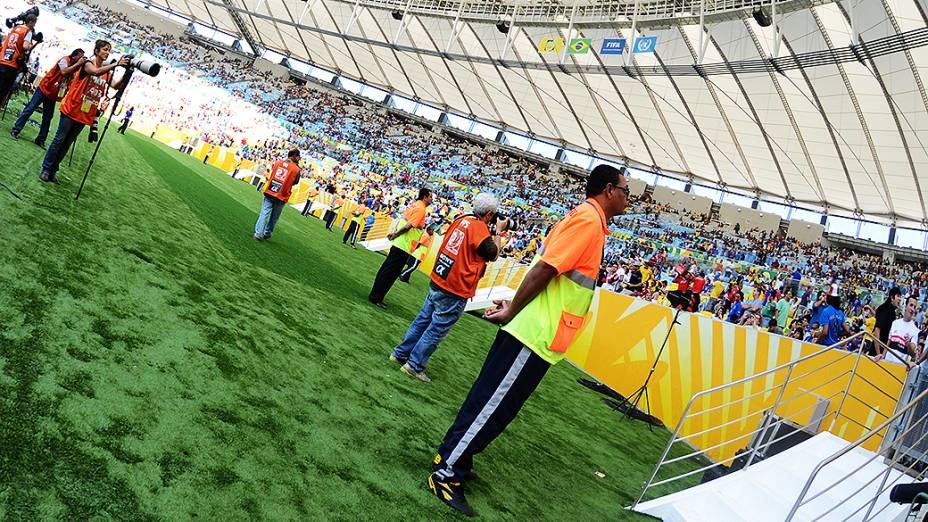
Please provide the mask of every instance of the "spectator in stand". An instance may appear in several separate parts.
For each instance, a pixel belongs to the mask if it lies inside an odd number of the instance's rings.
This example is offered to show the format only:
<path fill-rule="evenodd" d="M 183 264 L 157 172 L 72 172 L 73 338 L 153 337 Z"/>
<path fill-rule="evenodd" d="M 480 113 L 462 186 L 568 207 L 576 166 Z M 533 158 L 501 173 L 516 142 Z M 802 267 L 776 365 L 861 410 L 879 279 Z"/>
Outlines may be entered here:
<path fill-rule="evenodd" d="M 26 104 L 11 130 L 11 136 L 15 139 L 19 139 L 20 134 L 33 113 L 41 106 L 42 116 L 39 132 L 35 140 L 36 145 L 44 149 L 57 102 L 61 101 L 66 93 L 73 74 L 83 66 L 86 61 L 83 49 L 75 49 L 69 55 L 61 57 L 58 61 L 45 75 L 28 103 Z"/>
<path fill-rule="evenodd" d="M 826 305 L 821 314 L 821 321 L 822 329 L 819 335 L 818 343 L 827 346 L 831 346 L 840 342 L 843 336 L 850 333 L 850 329 L 845 315 L 840 306 L 840 297 L 837 295 L 828 295 L 826 298 Z"/>
<path fill-rule="evenodd" d="M 300 169 L 299 165 L 301 157 L 299 149 L 291 149 L 288 154 L 288 159 L 276 162 L 272 167 L 270 176 L 264 187 L 264 198 L 254 234 L 254 240 L 259 241 L 270 239 L 283 209 L 290 198 L 292 187 L 300 183 Z"/>
<path fill-rule="evenodd" d="M 397 220 L 395 231 L 388 234 L 388 238 L 391 242 L 391 248 L 376 276 L 369 297 L 371 303 L 381 308 L 386 308 L 384 298 L 398 278 L 412 251 L 412 241 L 420 237 L 425 225 L 428 208 L 434 199 L 431 190 L 427 188 L 420 188 L 417 200 L 404 211 L 403 217 Z"/>
<path fill-rule="evenodd" d="M 404 339 L 389 356 L 390 360 L 401 365 L 402 372 L 425 383 L 432 383 L 425 371 L 426 365 L 434 351 L 463 313 L 467 300 L 475 295 L 478 283 L 485 271 L 486 263 L 496 260 L 502 248 L 502 241 L 506 236 L 508 220 L 502 219 L 496 224 L 497 236 L 493 238 L 488 227 L 496 215 L 498 200 L 493 194 L 481 193 L 474 198 L 473 213 L 462 216 L 453 222 L 444 237 L 431 277 L 428 294 L 422 308 L 405 335 Z"/>
<path fill-rule="evenodd" d="M 888 346 L 891 353 L 878 356 L 876 360 L 887 360 L 891 362 L 908 364 L 910 368 L 916 366 L 909 361 L 909 356 L 917 360 L 921 355 L 919 348 L 919 329 L 914 320 L 917 303 L 917 299 L 913 296 L 909 296 L 906 300 L 903 316 L 893 322 L 890 329 Z"/>
<path fill-rule="evenodd" d="M 894 322 L 897 318 L 897 311 L 902 299 L 902 293 L 900 287 L 892 287 L 885 302 L 880 305 L 876 310 L 875 323 L 873 331 L 874 336 L 884 345 L 888 345 L 890 337 L 890 331 Z M 875 343 L 871 349 L 870 354 L 880 359 L 885 357 L 885 348 Z"/>

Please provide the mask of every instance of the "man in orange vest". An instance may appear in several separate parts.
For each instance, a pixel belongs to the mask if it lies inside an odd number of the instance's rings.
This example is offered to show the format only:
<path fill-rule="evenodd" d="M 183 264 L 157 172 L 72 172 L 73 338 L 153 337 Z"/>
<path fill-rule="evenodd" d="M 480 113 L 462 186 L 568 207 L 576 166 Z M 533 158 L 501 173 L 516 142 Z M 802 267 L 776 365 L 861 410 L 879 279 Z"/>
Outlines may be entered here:
<path fill-rule="evenodd" d="M 300 153 L 298 149 L 293 149 L 289 151 L 287 160 L 280 160 L 272 166 L 264 190 L 264 199 L 254 233 L 254 240 L 259 241 L 270 239 L 283 209 L 290 197 L 293 186 L 300 182 Z"/>
<path fill-rule="evenodd" d="M 0 106 L 4 103 L 10 94 L 23 65 L 23 56 L 42 40 L 41 33 L 32 33 L 37 21 L 37 15 L 28 12 L 22 19 L 23 23 L 12 28 L 3 41 L 0 51 Z"/>
<path fill-rule="evenodd" d="M 45 148 L 45 143 L 54 114 L 56 103 L 62 100 L 67 92 L 72 74 L 79 70 L 86 61 L 83 49 L 76 49 L 69 55 L 61 57 L 58 61 L 45 75 L 29 101 L 16 121 L 11 131 L 11 135 L 14 139 L 18 139 L 20 134 L 33 113 L 40 105 L 42 108 L 42 119 L 40 129 L 35 141 L 38 146 Z"/>
<path fill-rule="evenodd" d="M 62 160 L 85 126 L 91 125 L 100 110 L 101 103 L 108 88 L 119 89 L 125 80 L 125 76 L 117 83 L 113 77 L 112 71 L 119 66 L 128 66 L 129 58 L 124 56 L 118 62 L 104 65 L 112 49 L 111 44 L 103 40 L 97 40 L 94 49 L 93 59 L 84 63 L 70 85 L 67 93 L 61 103 L 59 124 L 54 138 L 46 153 L 42 166 L 40 178 L 43 182 L 58 183 L 56 175 Z"/>
<path fill-rule="evenodd" d="M 473 205 L 473 213 L 462 216 L 453 222 L 440 247 L 435 267 L 432 272 L 428 295 L 419 313 L 408 330 L 403 340 L 389 356 L 390 360 L 402 365 L 403 372 L 426 383 L 432 383 L 424 369 L 432 354 L 463 313 L 467 300 L 475 295 L 479 281 L 484 274 L 487 262 L 496 260 L 502 248 L 501 240 L 505 237 L 508 221 L 502 218 L 497 224 L 497 237 L 493 238 L 488 227 L 495 217 L 498 204 L 497 198 L 488 192 L 476 195 Z"/>
<path fill-rule="evenodd" d="M 427 188 L 421 188 L 416 201 L 405 210 L 402 218 L 397 219 L 397 229 L 388 235 L 392 247 L 377 274 L 369 296 L 369 302 L 381 308 L 387 308 L 383 301 L 385 296 L 401 273 L 412 251 L 412 241 L 420 237 L 425 224 L 428 206 L 432 204 L 433 196 L 431 190 Z"/>
<path fill-rule="evenodd" d="M 485 363 L 439 449 L 427 481 L 430 491 L 446 504 L 469 516 L 475 515 L 463 493 L 463 482 L 473 474 L 473 457 L 499 436 L 514 418 L 551 366 L 563 359 L 575 336 L 582 326 L 593 298 L 596 280 L 601 265 L 608 221 L 623 212 L 628 203 L 629 189 L 622 171 L 603 163 L 592 170 L 586 184 L 586 201 L 569 212 L 549 233 L 512 301 L 500 301 L 497 308 L 487 311 L 483 316 L 491 322 L 505 325 L 499 332 L 487 356 Z"/>

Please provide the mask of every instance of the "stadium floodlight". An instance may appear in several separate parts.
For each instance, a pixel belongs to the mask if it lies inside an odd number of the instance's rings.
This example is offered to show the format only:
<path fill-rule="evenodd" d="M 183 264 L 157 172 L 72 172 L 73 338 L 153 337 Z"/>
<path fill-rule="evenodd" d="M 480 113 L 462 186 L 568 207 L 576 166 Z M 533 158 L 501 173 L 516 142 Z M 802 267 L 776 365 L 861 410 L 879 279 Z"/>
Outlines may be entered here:
<path fill-rule="evenodd" d="M 772 19 L 762 8 L 758 7 L 753 11 L 753 16 L 755 20 L 760 27 L 769 27 L 772 23 Z"/>
<path fill-rule="evenodd" d="M 393 18 L 398 21 L 401 21 L 403 18 L 403 13 L 397 10 L 395 10 L 391 12 L 392 19 Z"/>
<path fill-rule="evenodd" d="M 504 34 L 508 34 L 510 27 L 509 23 L 503 20 L 502 20 L 498 22 L 497 21 L 496 27 L 499 32 Z"/>

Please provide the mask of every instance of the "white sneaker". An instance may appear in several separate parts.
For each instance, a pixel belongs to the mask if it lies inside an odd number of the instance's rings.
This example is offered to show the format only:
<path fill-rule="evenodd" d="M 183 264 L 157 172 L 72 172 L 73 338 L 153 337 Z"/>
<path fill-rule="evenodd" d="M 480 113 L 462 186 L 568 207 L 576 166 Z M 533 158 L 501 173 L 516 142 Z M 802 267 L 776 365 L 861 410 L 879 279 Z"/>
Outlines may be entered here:
<path fill-rule="evenodd" d="M 428 384 L 433 383 L 424 370 L 421 372 L 417 372 L 406 363 L 400 369 L 409 376 L 417 379 Z"/>

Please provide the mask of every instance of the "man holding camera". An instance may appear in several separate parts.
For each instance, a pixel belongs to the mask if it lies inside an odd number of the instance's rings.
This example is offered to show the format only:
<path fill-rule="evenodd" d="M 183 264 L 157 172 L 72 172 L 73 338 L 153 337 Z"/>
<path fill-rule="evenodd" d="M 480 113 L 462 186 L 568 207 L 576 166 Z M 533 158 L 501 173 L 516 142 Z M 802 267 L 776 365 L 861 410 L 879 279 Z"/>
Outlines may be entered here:
<path fill-rule="evenodd" d="M 37 15 L 31 12 L 27 12 L 18 18 L 22 23 L 13 27 L 4 40 L 0 50 L 0 105 L 4 105 L 11 93 L 17 77 L 23 65 L 24 57 L 37 43 L 41 43 L 43 38 L 41 33 L 32 33 L 37 21 Z"/>
<path fill-rule="evenodd" d="M 85 126 L 92 125 L 99 111 L 101 101 L 109 87 L 119 90 L 125 80 L 125 76 L 117 83 L 113 77 L 112 71 L 117 67 L 128 67 L 130 60 L 129 56 L 124 56 L 114 63 L 105 64 L 113 47 L 108 41 L 96 40 L 92 60 L 83 63 L 62 101 L 60 108 L 61 114 L 58 129 L 43 161 L 40 179 L 45 182 L 58 183 L 56 175 L 62 160 Z"/>
<path fill-rule="evenodd" d="M 476 195 L 473 205 L 473 213 L 461 217 L 454 221 L 446 233 L 433 270 L 425 303 L 403 339 L 388 358 L 392 361 L 402 365 L 401 370 L 408 375 L 426 383 L 432 383 L 424 369 L 430 357 L 440 343 L 463 314 L 466 302 L 476 294 L 477 286 L 485 271 L 486 263 L 496 260 L 502 247 L 501 243 L 508 227 L 508 220 L 502 218 L 496 223 L 497 237 L 492 237 L 488 226 L 496 217 L 498 202 L 496 197 L 486 192 Z"/>
<path fill-rule="evenodd" d="M 257 242 L 270 239 L 283 209 L 289 200 L 291 193 L 292 187 L 300 182 L 300 153 L 298 149 L 291 149 L 288 154 L 288 159 L 276 162 L 272 167 L 267 181 L 264 187 L 264 199 L 255 230 L 254 238 Z"/>
<path fill-rule="evenodd" d="M 45 143 L 53 117 L 56 103 L 62 100 L 67 92 L 72 75 L 82 67 L 86 60 L 83 49 L 75 49 L 71 54 L 60 58 L 56 64 L 46 73 L 32 97 L 25 107 L 12 128 L 11 135 L 14 139 L 18 139 L 20 134 L 36 109 L 42 106 L 42 119 L 40 129 L 35 141 L 38 146 L 45 148 Z"/>

